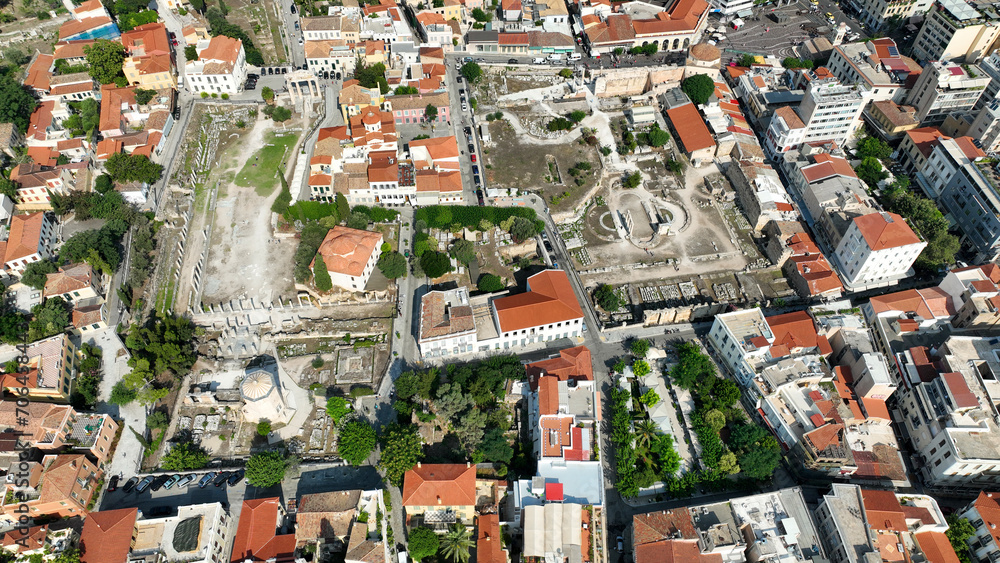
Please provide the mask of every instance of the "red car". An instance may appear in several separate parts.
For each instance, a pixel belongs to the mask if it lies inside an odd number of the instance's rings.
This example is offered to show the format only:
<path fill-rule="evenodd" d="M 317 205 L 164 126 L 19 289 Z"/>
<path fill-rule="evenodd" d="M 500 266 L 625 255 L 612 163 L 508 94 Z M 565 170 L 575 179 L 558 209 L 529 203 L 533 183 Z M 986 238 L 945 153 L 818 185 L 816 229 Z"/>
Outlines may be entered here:
<path fill-rule="evenodd" d="M 477 159 L 476 154 L 471 154 L 471 160 L 473 163 L 477 162 Z"/>

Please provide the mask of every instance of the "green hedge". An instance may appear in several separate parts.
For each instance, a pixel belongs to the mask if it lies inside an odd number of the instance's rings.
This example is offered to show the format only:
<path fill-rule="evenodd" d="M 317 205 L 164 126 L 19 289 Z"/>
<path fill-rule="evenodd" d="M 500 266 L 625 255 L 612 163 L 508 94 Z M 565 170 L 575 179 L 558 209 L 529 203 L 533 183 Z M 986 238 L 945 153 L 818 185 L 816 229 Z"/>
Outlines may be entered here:
<path fill-rule="evenodd" d="M 358 212 L 363 213 L 368 216 L 371 222 L 376 223 L 390 222 L 396 220 L 399 215 L 398 211 L 392 209 L 388 209 L 380 207 L 370 207 L 362 205 L 351 207 L 351 212 Z"/>
<path fill-rule="evenodd" d="M 536 221 L 536 215 L 533 209 L 525 207 L 503 207 L 457 206 L 445 206 L 439 205 L 421 208 L 416 211 L 415 219 L 424 221 L 429 228 L 445 229 L 455 224 L 474 230 L 478 230 L 482 220 L 485 219 L 495 225 L 510 217 L 517 216 L 524 217 L 532 221 Z"/>
<path fill-rule="evenodd" d="M 284 214 L 286 219 L 290 221 L 299 220 L 304 222 L 310 220 L 314 221 L 331 216 L 337 217 L 337 208 L 336 204 L 316 201 L 300 201 L 295 204 L 290 206 Z"/>

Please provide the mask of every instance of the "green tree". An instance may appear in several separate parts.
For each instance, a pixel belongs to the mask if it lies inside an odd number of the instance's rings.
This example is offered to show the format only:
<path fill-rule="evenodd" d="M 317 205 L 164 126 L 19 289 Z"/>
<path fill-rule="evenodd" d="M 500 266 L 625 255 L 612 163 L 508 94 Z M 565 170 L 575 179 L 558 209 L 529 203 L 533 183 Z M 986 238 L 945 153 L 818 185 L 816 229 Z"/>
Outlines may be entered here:
<path fill-rule="evenodd" d="M 49 297 L 44 303 L 37 305 L 32 308 L 33 319 L 29 322 L 29 340 L 34 341 L 61 333 L 70 324 L 70 305 L 60 297 Z"/>
<path fill-rule="evenodd" d="M 337 216 L 340 221 L 344 221 L 349 216 L 350 212 L 350 207 L 348 202 L 345 196 L 341 193 L 337 193 L 334 201 L 337 211 Z"/>
<path fill-rule="evenodd" d="M 123 183 L 135 181 L 151 184 L 160 179 L 164 167 L 149 160 L 147 156 L 139 154 L 128 155 L 123 153 L 117 153 L 108 158 L 104 168 L 114 181 Z"/>
<path fill-rule="evenodd" d="M 742 475 L 755 480 L 764 481 L 771 479 L 775 470 L 780 464 L 781 456 L 779 448 L 775 444 L 775 447 L 763 447 L 751 450 L 738 457 Z"/>
<path fill-rule="evenodd" d="M 265 85 L 261 90 L 262 99 L 269 104 L 273 102 L 275 95 L 273 89 Z"/>
<path fill-rule="evenodd" d="M 644 358 L 647 354 L 650 348 L 650 342 L 645 339 L 633 339 L 630 345 L 630 349 L 633 355 L 640 358 Z"/>
<path fill-rule="evenodd" d="M 451 271 L 451 265 L 450 260 L 447 255 L 436 251 L 429 251 L 423 253 L 419 260 L 422 269 L 427 277 L 432 278 L 438 278 L 446 274 Z"/>
<path fill-rule="evenodd" d="M 315 259 L 313 270 L 314 274 L 314 284 L 319 291 L 329 291 L 333 288 L 332 280 L 322 255 L 318 253 Z"/>
<path fill-rule="evenodd" d="M 649 448 L 655 439 L 659 432 L 657 425 L 652 421 L 648 419 L 644 419 L 635 424 L 635 443 L 637 447 L 644 448 Z"/>
<path fill-rule="evenodd" d="M 353 412 L 353 408 L 344 397 L 331 397 L 327 399 L 326 407 L 326 411 L 333 421 L 335 425 L 339 425 L 340 421 L 347 415 Z"/>
<path fill-rule="evenodd" d="M 657 127 L 655 127 L 647 133 L 648 141 L 649 146 L 656 147 L 661 147 L 667 144 L 670 138 L 669 133 Z"/>
<path fill-rule="evenodd" d="M 352 465 L 358 466 L 364 463 L 376 446 L 376 433 L 374 429 L 368 422 L 361 420 L 352 420 L 344 425 L 338 436 L 338 452 L 340 457 Z"/>
<path fill-rule="evenodd" d="M 411 531 L 407 542 L 410 558 L 417 562 L 434 555 L 438 552 L 440 543 L 437 534 L 429 528 L 425 527 L 418 527 Z"/>
<path fill-rule="evenodd" d="M 709 357 L 702 353 L 698 345 L 690 342 L 681 342 L 676 348 L 678 355 L 678 362 L 671 370 L 671 378 L 675 384 L 684 389 L 690 390 L 694 389 L 700 380 L 711 377 L 715 378 L 715 369 Z"/>
<path fill-rule="evenodd" d="M 652 408 L 658 403 L 660 402 L 661 398 L 657 392 L 653 389 L 648 389 L 638 400 L 648 408 Z"/>
<path fill-rule="evenodd" d="M 637 187 L 641 184 L 642 180 L 642 176 L 639 172 L 635 172 L 630 174 L 624 179 L 623 183 L 623 187 L 627 189 L 633 189 Z"/>
<path fill-rule="evenodd" d="M 600 284 L 594 292 L 594 299 L 596 304 L 607 312 L 611 312 L 619 310 L 623 305 L 619 296 L 609 284 Z"/>
<path fill-rule="evenodd" d="M 425 108 L 425 112 L 424 117 L 426 121 L 430 122 L 436 120 L 438 116 L 438 108 L 432 104 L 428 104 Z"/>
<path fill-rule="evenodd" d="M 422 447 L 420 437 L 414 427 L 389 424 L 381 437 L 382 449 L 378 464 L 388 481 L 394 486 L 401 487 L 404 474 L 413 467 L 422 459 Z M 411 552 L 411 557 L 417 558 Z"/>
<path fill-rule="evenodd" d="M 110 175 L 106 174 L 102 174 L 96 178 L 95 183 L 95 190 L 101 194 L 105 194 L 110 191 L 114 189 L 114 182 Z"/>
<path fill-rule="evenodd" d="M 440 550 L 442 555 L 453 563 L 467 563 L 470 557 L 470 549 L 474 546 L 474 541 L 468 528 L 464 525 L 460 523 L 452 524 L 452 528 L 446 533 L 441 541 Z"/>
<path fill-rule="evenodd" d="M 479 290 L 485 293 L 489 293 L 501 291 L 505 288 L 505 284 L 500 277 L 489 273 L 482 273 L 477 282 L 477 286 Z"/>
<path fill-rule="evenodd" d="M 567 115 L 567 118 L 574 123 L 578 123 L 585 119 L 587 115 L 586 112 L 579 110 L 575 110 Z"/>
<path fill-rule="evenodd" d="M 945 533 L 951 544 L 954 551 L 962 563 L 971 563 L 970 548 L 967 540 L 975 536 L 976 531 L 967 518 L 961 518 L 954 514 L 946 517 L 949 528 Z"/>
<path fill-rule="evenodd" d="M 651 368 L 648 363 L 644 360 L 635 360 L 632 365 L 632 370 L 636 377 L 643 377 L 651 372 Z"/>
<path fill-rule="evenodd" d="M 491 12 L 485 11 L 480 8 L 474 8 L 471 13 L 472 17 L 478 22 L 484 23 L 493 20 L 493 15 Z"/>
<path fill-rule="evenodd" d="M 59 553 L 55 558 L 51 560 L 51 563 L 81 563 L 81 554 L 79 550 L 74 548 L 70 549 L 67 549 Z"/>
<path fill-rule="evenodd" d="M 538 233 L 536 223 L 524 217 L 516 216 L 510 228 L 509 233 L 516 243 L 520 243 L 533 237 Z"/>
<path fill-rule="evenodd" d="M 492 426 L 485 430 L 483 438 L 480 443 L 478 450 L 486 461 L 497 463 L 509 464 L 513 458 L 514 452 L 509 440 L 503 428 Z"/>
<path fill-rule="evenodd" d="M 119 42 L 103 39 L 98 39 L 92 44 L 83 48 L 89 68 L 89 75 L 101 84 L 112 84 L 118 76 L 122 75 L 122 68 L 126 55 L 124 46 Z"/>
<path fill-rule="evenodd" d="M 146 424 L 148 428 L 155 429 L 166 429 L 169 425 L 169 417 L 164 411 L 155 411 L 147 416 Z"/>
<path fill-rule="evenodd" d="M 194 62 L 199 60 L 197 49 L 195 45 L 187 45 L 184 49 L 184 54 L 186 61 Z M 269 89 L 266 86 L 265 89 Z"/>
<path fill-rule="evenodd" d="M 377 264 L 378 268 L 387 279 L 395 279 L 405 277 L 407 263 L 406 258 L 402 256 L 399 252 L 393 251 L 389 251 L 381 254 Z"/>
<path fill-rule="evenodd" d="M 468 265 L 476 259 L 476 252 L 474 243 L 470 241 L 462 239 L 455 242 L 450 250 L 451 256 L 461 263 Z"/>
<path fill-rule="evenodd" d="M 369 217 L 365 214 L 354 210 L 347 218 L 346 225 L 350 228 L 361 230 L 367 229 L 369 222 Z"/>
<path fill-rule="evenodd" d="M 3 50 L 3 58 L 16 66 L 22 66 L 26 64 L 30 61 L 30 56 L 20 49 L 16 47 L 10 47 Z"/>
<path fill-rule="evenodd" d="M 716 408 L 722 408 L 731 407 L 739 400 L 741 392 L 737 384 L 728 379 L 721 379 L 712 386 L 711 392 Z"/>
<path fill-rule="evenodd" d="M 256 429 L 258 435 L 264 437 L 265 437 L 271 433 L 272 429 L 271 423 L 266 420 L 262 420 L 258 422 Z"/>
<path fill-rule="evenodd" d="M 119 27 L 122 32 L 130 31 L 139 26 L 156 22 L 158 18 L 158 13 L 153 10 L 144 10 L 142 11 L 128 14 L 119 18 Z"/>
<path fill-rule="evenodd" d="M 870 188 L 875 188 L 880 181 L 888 177 L 888 172 L 885 171 L 880 161 L 876 158 L 868 156 L 862 159 L 861 163 L 855 167 L 855 171 L 859 179 L 865 182 Z"/>
<path fill-rule="evenodd" d="M 469 62 L 462 65 L 460 72 L 465 79 L 471 84 L 477 82 L 483 74 L 482 68 L 476 62 Z M 475 10 L 473 10 L 474 14 Z"/>
<path fill-rule="evenodd" d="M 562 77 L 563 78 L 571 78 L 573 75 L 573 70 L 569 68 L 563 68 L 558 72 L 558 76 Z"/>
<path fill-rule="evenodd" d="M 740 469 L 736 456 L 733 452 L 726 452 L 719 457 L 718 470 L 729 475 L 739 473 Z"/>
<path fill-rule="evenodd" d="M 719 432 L 726 425 L 726 419 L 724 413 L 717 409 L 711 409 L 704 413 L 703 418 L 706 424 L 716 432 Z"/>
<path fill-rule="evenodd" d="M 756 64 L 758 64 L 756 57 L 753 55 L 743 53 L 740 57 L 737 64 L 741 67 L 751 67 Z"/>
<path fill-rule="evenodd" d="M 809 69 L 813 68 L 814 64 L 812 60 L 805 59 L 805 60 L 789 56 L 784 58 L 782 61 L 782 67 L 789 69 Z"/>
<path fill-rule="evenodd" d="M 148 104 L 157 94 L 156 90 L 137 88 L 135 91 L 135 96 L 137 104 L 143 105 Z M 151 12 L 156 16 L 156 12 L 149 11 Z"/>
<path fill-rule="evenodd" d="M 889 158 L 893 152 L 891 147 L 882 140 L 866 135 L 858 142 L 855 152 L 858 158 L 862 159 L 870 157 L 883 161 Z"/>
<path fill-rule="evenodd" d="M 284 479 L 288 463 L 285 457 L 280 451 L 270 450 L 251 455 L 246 464 L 246 480 L 248 484 L 258 488 L 267 488 L 279 483 Z"/>
<path fill-rule="evenodd" d="M 282 106 L 274 107 L 274 110 L 271 116 L 275 122 L 282 122 L 286 121 L 291 118 L 292 114 L 291 110 Z"/>
<path fill-rule="evenodd" d="M 412 95 L 419 94 L 419 90 L 415 87 L 411 86 L 399 86 L 393 91 L 394 95 Z"/>
<path fill-rule="evenodd" d="M 134 367 L 139 366 L 143 363 L 156 374 L 169 371 L 177 375 L 185 375 L 197 359 L 197 353 L 194 347 L 195 327 L 189 318 L 171 315 L 151 317 L 144 324 L 132 326 L 125 341 L 126 346 L 133 355 L 130 365 Z"/>
<path fill-rule="evenodd" d="M 209 457 L 206 451 L 199 446 L 191 442 L 182 442 L 175 445 L 161 460 L 160 466 L 164 469 L 170 471 L 184 471 L 204 468 L 208 463 Z"/>
<path fill-rule="evenodd" d="M 26 132 L 29 124 L 30 117 L 37 105 L 37 101 L 29 89 L 17 81 L 8 74 L 2 74 L 0 78 L 0 123 L 13 123 L 21 133 Z"/>
<path fill-rule="evenodd" d="M 21 277 L 21 283 L 39 290 L 43 289 L 47 281 L 47 274 L 53 273 L 57 271 L 58 267 L 54 261 L 48 260 L 41 260 L 27 265 Z"/>
<path fill-rule="evenodd" d="M 117 381 L 113 387 L 109 398 L 109 402 L 114 405 L 123 406 L 131 403 L 136 400 L 137 394 L 135 390 L 130 388 L 121 381 Z"/>
<path fill-rule="evenodd" d="M 682 91 L 691 99 L 693 103 L 700 105 L 706 103 L 716 89 L 712 78 L 703 74 L 698 74 L 684 79 L 681 84 Z"/>

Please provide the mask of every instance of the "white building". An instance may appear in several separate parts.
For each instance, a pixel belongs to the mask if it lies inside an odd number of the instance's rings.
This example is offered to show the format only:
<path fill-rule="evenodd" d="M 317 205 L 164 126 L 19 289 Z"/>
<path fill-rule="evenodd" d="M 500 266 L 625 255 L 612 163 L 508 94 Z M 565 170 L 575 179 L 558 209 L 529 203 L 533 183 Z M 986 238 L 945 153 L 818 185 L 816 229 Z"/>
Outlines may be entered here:
<path fill-rule="evenodd" d="M 229 559 L 229 547 L 232 540 L 232 525 L 234 521 L 220 503 L 177 506 L 177 515 L 137 520 L 134 544 L 130 552 L 130 560 L 157 554 L 164 554 L 167 561 L 183 561 L 191 563 L 226 563 Z"/>
<path fill-rule="evenodd" d="M 336 226 L 328 232 L 317 253 L 317 257 L 322 257 L 334 286 L 355 292 L 364 290 L 375 268 L 382 251 L 381 247 L 384 241 L 380 233 L 366 231 L 340 226 Z M 315 258 L 311 267 L 315 266 Z"/>
<path fill-rule="evenodd" d="M 832 256 L 845 285 L 853 290 L 890 285 L 909 275 L 910 268 L 927 244 L 918 237 L 902 217 L 895 213 L 880 212 L 856 217 L 849 223 Z"/>
<path fill-rule="evenodd" d="M 921 462 L 916 465 L 926 484 L 939 487 L 980 487 L 993 485 L 1000 470 L 1000 428 L 994 418 L 1000 393 L 1000 360 L 997 356 L 995 339 L 952 335 L 933 352 L 925 347 L 915 347 L 896 353 L 895 360 L 901 371 L 903 385 L 896 391 L 899 428 L 910 438 L 913 450 Z"/>
<path fill-rule="evenodd" d="M 583 313 L 566 273 L 561 270 L 545 270 L 528 278 L 526 292 L 496 299 L 492 302 L 494 320 L 499 334 L 494 348 L 504 350 L 533 343 L 539 343 L 561 338 L 572 338 L 581 337 L 584 323 Z"/>
<path fill-rule="evenodd" d="M 925 17 L 924 22 L 913 43 L 913 55 L 923 61 L 943 61 L 974 62 L 989 54 L 995 49 L 996 41 L 1000 35 L 1000 26 L 995 11 L 985 15 L 964 0 L 940 0 Z"/>
<path fill-rule="evenodd" d="M 948 528 L 944 515 L 933 498 L 925 495 L 913 494 L 897 495 L 891 491 L 863 489 L 855 485 L 833 483 L 831 492 L 825 495 L 815 512 L 819 537 L 831 563 L 866 563 L 878 561 L 930 561 L 937 562 L 958 561 L 945 534 Z"/>
<path fill-rule="evenodd" d="M 944 60 L 926 64 L 922 72 L 911 90 L 906 102 L 917 110 L 915 117 L 922 125 L 941 124 L 950 113 L 970 110 L 975 105 L 981 94 L 991 81 L 990 77 L 974 65 L 961 64 Z"/>
<path fill-rule="evenodd" d="M 198 59 L 194 61 L 187 61 L 185 65 L 185 73 L 189 90 L 196 94 L 203 92 L 210 94 L 215 93 L 235 94 L 242 91 L 247 75 L 246 53 L 241 40 L 219 35 L 207 40 L 202 40 L 197 43 Z"/>
<path fill-rule="evenodd" d="M 888 37 L 860 43 L 841 44 L 834 47 L 826 66 L 843 84 L 864 83 L 871 92 L 871 101 L 890 100 L 901 103 L 907 92 L 905 86 L 906 80 L 911 72 L 919 71 L 920 67 L 915 61 L 900 54 L 894 41 Z M 910 3 L 892 2 L 888 4 L 912 7 Z M 885 0 L 874 0 L 866 3 L 885 4 Z"/>
<path fill-rule="evenodd" d="M 421 355 L 426 358 L 434 358 L 473 352 L 477 346 L 477 334 L 472 307 L 470 303 L 468 288 L 462 286 L 455 289 L 430 291 L 422 297 L 421 302 L 419 333 L 418 343 Z"/>
<path fill-rule="evenodd" d="M 871 92 L 865 84 L 844 85 L 833 79 L 813 80 L 806 89 L 805 95 L 796 112 L 807 128 L 803 139 L 804 143 L 821 142 L 834 142 L 841 146 L 846 146 L 862 123 L 861 114 L 871 97 Z"/>
<path fill-rule="evenodd" d="M 278 365 L 274 358 L 263 356 L 255 359 L 245 370 L 245 377 L 238 387 L 244 403 L 240 413 L 247 422 L 254 423 L 264 420 L 274 423 L 287 423 L 293 416 L 295 410 L 288 407 L 278 373 Z"/>
<path fill-rule="evenodd" d="M 975 534 L 966 540 L 973 555 L 973 560 L 979 563 L 986 563 L 997 560 L 1000 556 L 1000 517 L 1000 502 L 1000 493 L 994 492 L 981 491 L 977 499 L 968 505 L 964 510 L 959 513 L 959 517 L 967 519 L 975 529 Z"/>
<path fill-rule="evenodd" d="M 20 276 L 28 264 L 51 257 L 53 253 L 51 247 L 54 231 L 54 218 L 51 214 L 43 212 L 37 212 L 32 214 L 12 216 L 8 234 L 8 238 L 4 246 L 4 268 L 9 275 Z"/>

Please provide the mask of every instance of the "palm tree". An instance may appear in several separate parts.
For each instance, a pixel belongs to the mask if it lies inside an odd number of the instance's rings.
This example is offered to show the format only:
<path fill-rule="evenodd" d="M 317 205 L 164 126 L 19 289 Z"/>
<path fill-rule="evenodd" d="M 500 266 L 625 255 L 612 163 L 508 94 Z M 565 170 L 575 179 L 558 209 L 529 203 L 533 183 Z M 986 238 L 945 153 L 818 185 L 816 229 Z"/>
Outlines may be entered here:
<path fill-rule="evenodd" d="M 452 528 L 443 538 L 441 542 L 440 551 L 443 556 L 455 563 L 467 563 L 470 557 L 470 550 L 474 543 L 468 528 L 461 524 L 455 524 Z"/>
<path fill-rule="evenodd" d="M 636 439 L 636 445 L 639 447 L 649 447 L 650 443 L 654 439 L 658 432 L 658 428 L 655 423 L 648 419 L 645 419 L 635 425 Z"/>

